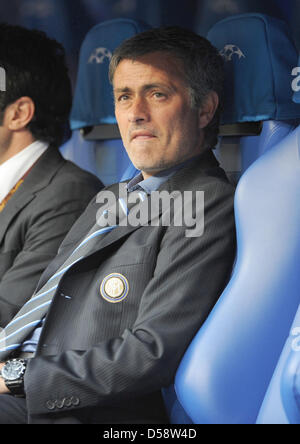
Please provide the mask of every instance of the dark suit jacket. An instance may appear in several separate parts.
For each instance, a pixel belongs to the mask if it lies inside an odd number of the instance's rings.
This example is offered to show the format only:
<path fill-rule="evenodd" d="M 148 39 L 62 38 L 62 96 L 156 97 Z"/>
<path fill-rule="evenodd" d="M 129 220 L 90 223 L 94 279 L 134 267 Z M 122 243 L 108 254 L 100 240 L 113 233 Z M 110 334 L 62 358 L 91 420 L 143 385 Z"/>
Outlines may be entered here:
<path fill-rule="evenodd" d="M 166 418 L 160 389 L 171 384 L 183 353 L 212 308 L 230 276 L 235 253 L 235 231 L 233 209 L 233 190 L 212 154 L 208 153 L 196 164 L 189 165 L 179 171 L 159 189 L 171 191 L 203 190 L 205 194 L 205 230 L 201 237 L 185 238 L 186 227 L 143 226 L 135 227 L 119 227 L 99 239 L 91 254 L 70 268 L 62 279 L 48 313 L 39 343 L 36 357 L 30 360 L 25 377 L 25 384 L 30 422 L 136 423 L 166 422 Z M 54 273 L 94 224 L 99 206 L 94 200 L 74 226 L 64 241 L 57 257 L 49 266 L 40 280 L 39 287 Z M 104 278 L 114 272 L 120 273 L 127 278 L 129 285 L 129 294 L 122 302 L 110 303 L 100 295 L 100 285 Z M 116 193 L 117 186 L 109 188 Z"/>
<path fill-rule="evenodd" d="M 57 149 L 50 147 L 40 158 L 21 186 L 8 202 L 5 208 L 0 214 L 0 327 L 4 327 L 32 294 L 42 273 L 52 259 L 56 256 L 59 245 L 73 224 L 102 186 L 101 182 L 94 176 L 80 169 L 70 162 L 64 160 Z"/>

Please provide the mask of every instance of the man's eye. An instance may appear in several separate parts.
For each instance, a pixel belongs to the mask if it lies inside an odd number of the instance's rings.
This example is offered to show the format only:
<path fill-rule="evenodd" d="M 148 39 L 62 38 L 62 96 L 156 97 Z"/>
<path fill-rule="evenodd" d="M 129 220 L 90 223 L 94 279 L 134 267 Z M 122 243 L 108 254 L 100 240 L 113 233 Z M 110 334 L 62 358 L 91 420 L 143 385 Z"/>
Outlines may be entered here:
<path fill-rule="evenodd" d="M 115 103 L 124 102 L 128 100 L 129 96 L 124 94 L 125 95 L 117 96 L 115 99 Z"/>
<path fill-rule="evenodd" d="M 161 98 L 165 97 L 165 94 L 164 94 L 160 92 L 155 92 L 154 95 L 156 98 Z"/>
<path fill-rule="evenodd" d="M 129 96 L 127 95 L 123 95 L 119 97 L 118 101 L 125 101 L 129 99 Z"/>

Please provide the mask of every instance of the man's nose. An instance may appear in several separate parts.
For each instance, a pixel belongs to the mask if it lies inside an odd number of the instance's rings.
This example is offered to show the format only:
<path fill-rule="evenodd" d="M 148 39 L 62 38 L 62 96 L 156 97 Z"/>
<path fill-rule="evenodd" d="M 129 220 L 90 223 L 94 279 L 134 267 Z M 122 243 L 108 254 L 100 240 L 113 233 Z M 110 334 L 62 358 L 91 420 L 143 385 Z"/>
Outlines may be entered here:
<path fill-rule="evenodd" d="M 134 99 L 130 107 L 128 117 L 129 122 L 148 121 L 150 117 L 149 110 L 147 103 L 145 99 L 141 97 Z"/>

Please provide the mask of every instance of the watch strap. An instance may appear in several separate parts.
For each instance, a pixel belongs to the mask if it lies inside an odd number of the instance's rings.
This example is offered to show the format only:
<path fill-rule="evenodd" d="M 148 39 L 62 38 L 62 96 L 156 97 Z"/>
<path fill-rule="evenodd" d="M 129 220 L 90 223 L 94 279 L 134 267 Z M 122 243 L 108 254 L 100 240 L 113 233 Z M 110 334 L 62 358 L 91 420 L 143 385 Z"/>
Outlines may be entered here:
<path fill-rule="evenodd" d="M 23 369 L 22 374 L 21 374 L 15 379 L 6 379 L 4 375 L 3 374 L 4 366 L 1 372 L 2 376 L 3 379 L 6 386 L 12 395 L 16 397 L 25 397 L 24 384 L 24 376 L 26 369 L 28 360 L 23 358 L 19 359 L 14 358 L 14 359 L 7 361 L 5 365 L 12 362 L 17 361 L 21 362 L 24 368 Z"/>
<path fill-rule="evenodd" d="M 24 386 L 24 377 L 22 377 L 20 378 L 12 381 L 8 380 L 4 380 L 6 386 L 9 390 L 13 396 L 18 397 L 25 397 Z"/>

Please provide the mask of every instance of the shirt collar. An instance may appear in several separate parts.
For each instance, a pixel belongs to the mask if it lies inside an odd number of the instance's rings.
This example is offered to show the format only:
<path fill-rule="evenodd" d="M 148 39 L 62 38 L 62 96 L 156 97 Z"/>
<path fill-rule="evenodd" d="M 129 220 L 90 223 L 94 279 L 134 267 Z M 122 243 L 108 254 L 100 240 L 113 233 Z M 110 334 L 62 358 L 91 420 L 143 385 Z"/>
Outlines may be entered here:
<path fill-rule="evenodd" d="M 162 171 L 157 174 L 146 179 L 143 178 L 142 172 L 140 172 L 132 179 L 131 179 L 127 185 L 127 189 L 129 193 L 141 188 L 148 194 L 151 194 L 151 192 L 155 191 L 164 183 L 169 179 L 178 171 L 185 166 L 195 161 L 203 155 L 201 154 L 185 161 L 168 169 Z"/>
<path fill-rule="evenodd" d="M 5 198 L 10 191 L 18 182 L 37 160 L 46 150 L 48 148 L 49 144 L 40 141 L 36 141 L 31 144 L 22 150 L 17 154 L 7 160 L 7 161 L 0 165 L 0 202 Z"/>

